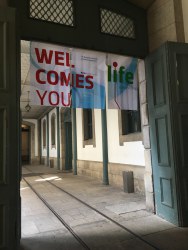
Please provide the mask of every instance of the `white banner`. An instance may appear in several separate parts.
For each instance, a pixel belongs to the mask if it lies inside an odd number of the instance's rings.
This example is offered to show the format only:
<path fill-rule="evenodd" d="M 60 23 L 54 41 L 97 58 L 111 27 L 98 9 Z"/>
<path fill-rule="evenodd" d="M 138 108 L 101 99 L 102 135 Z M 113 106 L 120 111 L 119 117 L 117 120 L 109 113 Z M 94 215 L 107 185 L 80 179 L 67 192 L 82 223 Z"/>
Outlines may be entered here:
<path fill-rule="evenodd" d="M 138 59 L 129 57 L 110 54 L 109 53 L 107 58 L 108 72 L 108 109 L 112 109 L 138 110 L 138 90 L 137 69 Z"/>
<path fill-rule="evenodd" d="M 31 91 L 31 103 L 35 105 L 48 106 L 60 106 L 69 107 L 71 103 L 70 92 L 70 73 L 71 67 L 70 56 L 70 52 L 69 48 L 60 46 L 35 42 L 31 42 L 30 63 L 31 61 L 30 70 L 30 83 L 32 88 Z"/>
<path fill-rule="evenodd" d="M 107 55 L 107 61 L 105 53 L 79 49 L 73 49 L 56 45 L 35 42 L 31 42 L 30 55 L 30 82 L 31 86 L 30 93 L 31 103 L 35 105 L 48 106 L 59 106 L 79 108 L 93 108 L 104 109 L 106 96 L 105 89 L 105 83 L 107 83 L 108 95 L 108 108 L 113 109 L 137 110 L 138 102 L 137 60 L 138 59 L 129 57 L 110 54 Z"/>
<path fill-rule="evenodd" d="M 104 53 L 78 49 L 73 49 L 72 54 L 72 60 L 76 66 L 72 71 L 74 78 L 77 77 L 74 81 L 74 85 L 72 87 L 72 106 L 76 108 L 88 108 L 105 109 L 105 85 L 107 68 L 106 65 L 106 57 Z"/>

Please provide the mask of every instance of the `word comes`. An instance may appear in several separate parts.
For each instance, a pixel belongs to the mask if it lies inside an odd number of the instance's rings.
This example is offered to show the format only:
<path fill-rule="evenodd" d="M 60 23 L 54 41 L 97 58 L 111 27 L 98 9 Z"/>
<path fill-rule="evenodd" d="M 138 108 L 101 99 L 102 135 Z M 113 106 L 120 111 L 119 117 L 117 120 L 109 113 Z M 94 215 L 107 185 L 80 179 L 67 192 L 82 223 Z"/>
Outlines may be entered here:
<path fill-rule="evenodd" d="M 43 69 L 38 69 L 36 72 L 36 81 L 40 84 L 45 84 L 47 83 L 54 86 L 59 84 L 61 86 L 69 86 L 67 85 L 78 87 L 76 88 L 81 88 L 92 89 L 93 87 L 93 77 L 92 75 L 76 74 L 72 73 L 71 75 L 70 73 L 66 74 L 66 72 L 58 72 L 53 70 L 47 71 Z"/>
<path fill-rule="evenodd" d="M 122 83 L 133 84 L 134 76 L 135 75 L 131 72 L 127 70 L 126 70 L 124 66 L 120 66 L 119 70 L 117 70 L 118 63 L 117 62 L 113 62 L 113 66 L 114 68 L 112 71 L 112 66 L 110 65 L 108 65 L 108 80 L 109 82 L 113 81 L 115 83 L 119 82 Z M 113 71 L 113 75 L 112 73 Z"/>

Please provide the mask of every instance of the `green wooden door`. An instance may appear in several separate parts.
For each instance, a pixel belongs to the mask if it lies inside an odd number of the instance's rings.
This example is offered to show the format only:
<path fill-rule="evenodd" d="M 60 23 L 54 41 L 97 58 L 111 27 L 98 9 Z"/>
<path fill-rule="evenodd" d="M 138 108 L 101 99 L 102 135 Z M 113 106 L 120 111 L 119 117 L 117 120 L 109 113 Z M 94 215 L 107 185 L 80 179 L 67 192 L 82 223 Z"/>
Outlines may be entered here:
<path fill-rule="evenodd" d="M 172 125 L 172 118 L 173 120 L 171 105 L 171 88 L 169 72 L 168 49 L 167 44 L 149 56 L 146 60 L 147 93 L 148 99 L 149 122 L 150 126 L 150 134 L 152 157 L 152 162 L 154 181 L 155 202 L 156 208 L 156 214 L 165 219 L 177 225 L 179 224 L 179 220 L 177 202 L 177 174 L 174 155 L 174 137 Z"/>
<path fill-rule="evenodd" d="M 20 135 L 19 112 L 19 93 L 16 54 L 16 43 L 15 20 L 15 13 L 14 9 L 8 8 L 0 8 L 0 249 L 5 250 L 15 250 L 19 249 L 19 239 L 20 219 L 19 213 L 20 209 L 19 192 L 19 182 L 20 146 L 19 141 Z"/>
<path fill-rule="evenodd" d="M 177 182 L 178 186 L 179 209 L 180 219 L 180 226 L 188 226 L 188 44 L 176 43 L 170 43 L 168 47 L 169 61 L 171 84 L 172 112 L 173 116 L 172 123 L 174 142 L 175 154 L 174 154 L 176 166 L 176 170 L 178 174 Z"/>

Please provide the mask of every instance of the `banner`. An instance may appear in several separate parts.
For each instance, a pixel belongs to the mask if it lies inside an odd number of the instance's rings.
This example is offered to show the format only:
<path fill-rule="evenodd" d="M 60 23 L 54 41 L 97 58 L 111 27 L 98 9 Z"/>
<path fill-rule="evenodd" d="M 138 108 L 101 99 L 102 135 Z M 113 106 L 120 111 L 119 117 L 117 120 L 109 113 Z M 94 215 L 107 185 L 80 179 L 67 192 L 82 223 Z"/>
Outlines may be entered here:
<path fill-rule="evenodd" d="M 96 108 L 103 109 L 105 106 L 105 81 L 106 73 L 105 54 L 101 53 L 84 50 L 74 49 L 48 44 L 33 42 L 31 42 L 31 51 L 30 55 L 31 67 L 30 72 L 31 92 L 31 103 L 35 105 L 48 106 L 56 106 L 71 107 L 71 103 L 74 108 Z"/>
<path fill-rule="evenodd" d="M 137 110 L 138 101 L 137 65 L 137 59 L 118 55 L 108 54 L 106 60 L 106 54 L 87 50 L 77 49 L 72 49 L 65 47 L 49 44 L 35 42 L 31 42 L 30 55 L 30 60 L 31 64 L 30 69 L 30 93 L 31 103 L 35 105 L 48 106 L 57 106 L 94 109 L 104 109 L 106 96 L 105 89 L 105 83 L 107 83 L 108 95 L 108 108 L 113 109 Z"/>
<path fill-rule="evenodd" d="M 107 58 L 108 72 L 108 109 L 112 109 L 138 110 L 138 90 L 137 69 L 138 59 L 129 57 L 110 54 L 109 53 Z"/>
<path fill-rule="evenodd" d="M 104 53 L 90 51 L 77 49 L 72 50 L 72 60 L 76 67 L 72 69 L 72 73 L 74 80 L 72 86 L 72 106 L 75 108 L 86 108 L 90 109 L 94 108 L 99 109 L 105 109 L 105 91 L 106 71 L 107 67 L 106 66 L 106 58 Z"/>
<path fill-rule="evenodd" d="M 31 103 L 35 105 L 48 106 L 59 106 L 70 107 L 71 103 L 70 88 L 70 63 L 70 52 L 68 48 L 54 45 L 35 42 L 31 42 L 30 55 L 30 76 L 31 92 L 30 90 Z"/>

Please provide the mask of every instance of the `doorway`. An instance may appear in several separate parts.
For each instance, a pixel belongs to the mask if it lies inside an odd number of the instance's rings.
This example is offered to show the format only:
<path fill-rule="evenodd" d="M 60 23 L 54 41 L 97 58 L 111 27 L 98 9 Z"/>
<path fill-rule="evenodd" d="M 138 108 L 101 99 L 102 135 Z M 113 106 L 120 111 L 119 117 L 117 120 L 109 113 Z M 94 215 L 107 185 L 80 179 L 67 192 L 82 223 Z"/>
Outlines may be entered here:
<path fill-rule="evenodd" d="M 30 128 L 27 126 L 26 125 L 22 125 L 21 137 L 22 147 L 21 158 L 22 156 L 22 164 L 25 165 L 30 163 Z"/>

